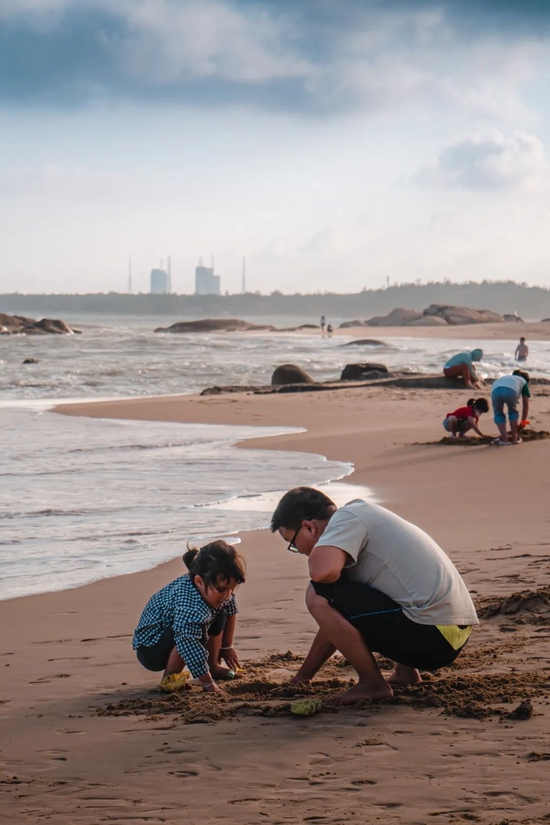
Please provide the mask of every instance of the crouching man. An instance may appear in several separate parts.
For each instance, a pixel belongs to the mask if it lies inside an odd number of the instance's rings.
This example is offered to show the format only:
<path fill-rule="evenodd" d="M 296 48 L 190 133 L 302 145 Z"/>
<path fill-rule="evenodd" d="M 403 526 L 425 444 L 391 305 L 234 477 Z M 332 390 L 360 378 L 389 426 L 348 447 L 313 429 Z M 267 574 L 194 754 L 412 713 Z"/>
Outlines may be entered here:
<path fill-rule="evenodd" d="M 358 684 L 333 698 L 334 704 L 351 704 L 368 699 L 391 698 L 392 684 L 407 685 L 422 681 L 419 669 L 433 671 L 451 664 L 461 651 L 478 619 L 469 593 L 458 571 L 443 550 L 421 529 L 380 506 L 357 499 L 339 508 L 321 491 L 307 487 L 298 487 L 287 492 L 280 501 L 272 517 L 271 530 L 279 532 L 291 551 L 307 556 L 311 581 L 306 592 L 306 604 L 319 628 L 308 654 L 292 682 L 297 683 L 309 682 L 337 649 L 350 662 L 358 674 Z M 373 656 L 374 651 L 396 662 L 394 672 L 385 680 Z"/>

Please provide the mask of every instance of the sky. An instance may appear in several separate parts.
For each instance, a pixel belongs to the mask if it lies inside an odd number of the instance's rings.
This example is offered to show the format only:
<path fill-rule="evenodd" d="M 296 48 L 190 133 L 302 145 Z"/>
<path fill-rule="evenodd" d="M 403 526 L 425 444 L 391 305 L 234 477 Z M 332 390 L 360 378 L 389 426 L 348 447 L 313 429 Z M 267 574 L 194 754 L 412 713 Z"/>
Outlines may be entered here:
<path fill-rule="evenodd" d="M 192 293 L 196 263 L 213 259 L 224 291 L 240 292 L 243 255 L 246 259 L 248 291 L 353 292 L 390 282 L 507 279 L 550 287 L 550 105 L 550 4 L 545 0 L 183 0 L 0 0 L 0 218 L 3 239 L 0 272 L 0 292 L 126 292 L 130 255 L 134 291 L 149 291 L 149 271 L 171 257 L 174 292 Z"/>

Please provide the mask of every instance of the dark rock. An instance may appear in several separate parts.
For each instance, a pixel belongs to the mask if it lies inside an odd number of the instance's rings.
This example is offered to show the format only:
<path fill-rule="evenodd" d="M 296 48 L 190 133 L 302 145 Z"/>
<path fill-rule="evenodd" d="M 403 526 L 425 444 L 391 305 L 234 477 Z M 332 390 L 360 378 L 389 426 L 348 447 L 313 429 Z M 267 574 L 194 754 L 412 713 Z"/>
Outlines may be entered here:
<path fill-rule="evenodd" d="M 381 327 L 396 326 L 405 326 L 411 322 L 420 319 L 423 314 L 413 309 L 396 308 L 387 315 L 374 317 L 366 322 L 368 326 L 377 326 Z"/>
<path fill-rule="evenodd" d="M 24 365 L 29 364 L 36 364 L 40 363 L 39 361 L 31 357 L 24 359 L 25 360 L 21 363 Z"/>
<path fill-rule="evenodd" d="M 272 376 L 271 381 L 271 386 L 279 386 L 293 384 L 312 384 L 316 382 L 309 376 L 298 366 L 290 364 L 285 364 L 276 368 Z"/>
<path fill-rule="evenodd" d="M 445 326 L 449 325 L 445 318 L 438 316 L 427 315 L 423 315 L 418 319 L 413 321 L 406 324 L 407 327 L 424 327 Z"/>
<path fill-rule="evenodd" d="M 353 328 L 358 327 L 363 327 L 368 326 L 368 322 L 361 320 L 353 320 L 351 321 L 347 321 L 340 324 L 339 327 L 341 329 Z"/>
<path fill-rule="evenodd" d="M 185 333 L 201 333 L 247 331 L 275 331 L 275 327 L 268 325 L 256 325 L 240 319 L 233 319 L 221 318 L 219 319 L 203 319 L 199 320 L 173 323 L 169 328 L 160 328 L 154 329 L 155 333 L 172 333 L 176 334 Z"/>
<path fill-rule="evenodd" d="M 46 333 L 53 334 L 70 334 L 72 331 L 70 327 L 62 320 L 45 318 L 35 323 L 35 327 Z"/>
<path fill-rule="evenodd" d="M 375 380 L 378 378 L 387 378 L 389 374 L 388 368 L 382 364 L 366 362 L 368 363 L 347 364 L 341 374 L 341 380 L 346 381 L 369 380 Z"/>
<path fill-rule="evenodd" d="M 343 347 L 358 346 L 389 347 L 385 342 L 375 339 L 359 339 L 357 340 L 351 341 L 341 345 L 339 345 Z"/>
<path fill-rule="evenodd" d="M 519 315 L 515 314 L 504 314 L 504 320 L 505 322 L 514 323 L 514 322 L 519 323 L 524 323 L 524 321 Z"/>
<path fill-rule="evenodd" d="M 272 389 L 266 386 L 244 385 L 230 385 L 228 386 L 216 386 L 204 389 L 200 394 L 202 396 L 216 395 L 230 393 L 260 392 Z"/>
<path fill-rule="evenodd" d="M 481 310 L 451 305 L 433 304 L 423 311 L 423 315 L 439 317 L 443 319 L 450 325 L 463 325 L 485 323 L 504 323 L 504 317 L 492 311 L 483 309 Z"/>
<path fill-rule="evenodd" d="M 63 321 L 58 319 L 49 319 L 45 318 L 39 321 L 22 316 L 12 316 L 0 313 L 0 329 L 3 334 L 18 334 L 33 335 L 56 334 L 72 334 L 80 331 L 74 330 Z"/>
<path fill-rule="evenodd" d="M 533 707 L 531 702 L 529 699 L 525 699 L 515 708 L 511 712 L 507 714 L 507 718 L 513 720 L 527 720 L 533 717 Z"/>

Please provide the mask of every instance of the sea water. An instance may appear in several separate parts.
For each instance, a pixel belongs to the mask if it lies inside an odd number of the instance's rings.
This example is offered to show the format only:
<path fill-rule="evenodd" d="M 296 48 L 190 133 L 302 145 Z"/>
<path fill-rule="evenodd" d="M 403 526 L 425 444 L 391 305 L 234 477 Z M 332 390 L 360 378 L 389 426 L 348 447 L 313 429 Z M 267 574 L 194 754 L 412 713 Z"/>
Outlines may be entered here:
<path fill-rule="evenodd" d="M 119 317 L 93 319 L 89 315 L 87 319 L 67 318 L 72 323 L 81 321 L 82 335 L 58 336 L 0 336 L 0 398 L 8 399 L 120 397 L 198 392 L 213 385 L 252 385 L 269 384 L 274 367 L 284 363 L 296 363 L 317 380 L 338 379 L 345 363 L 368 361 L 382 362 L 391 370 L 426 373 L 440 372 L 444 363 L 452 354 L 479 346 L 484 349 L 485 357 L 479 369 L 482 377 L 497 377 L 517 366 L 514 360 L 516 341 L 476 341 L 474 327 L 471 341 L 428 338 L 385 338 L 371 345 L 346 345 L 357 340 L 351 336 L 321 338 L 320 334 L 282 333 L 154 334 L 155 327 L 169 325 L 172 319 Z M 550 341 L 529 341 L 530 355 L 526 366 L 533 374 L 550 378 Z M 364 338 L 378 341 L 376 329 L 365 328 Z M 40 363 L 23 365 L 23 359 L 36 358 Z"/>
<path fill-rule="evenodd" d="M 299 431 L 286 428 L 221 426 L 108 420 L 66 416 L 23 407 L 0 407 L 0 444 L 3 467 L 0 500 L 0 599 L 73 587 L 103 578 L 146 569 L 184 553 L 188 541 L 197 544 L 245 530 L 267 527 L 278 498 L 287 489 L 298 484 L 322 486 L 341 500 L 368 494 L 368 490 L 333 488 L 326 483 L 350 474 L 351 464 L 325 460 L 323 456 L 282 451 L 238 450 L 233 445 L 239 440 Z"/>

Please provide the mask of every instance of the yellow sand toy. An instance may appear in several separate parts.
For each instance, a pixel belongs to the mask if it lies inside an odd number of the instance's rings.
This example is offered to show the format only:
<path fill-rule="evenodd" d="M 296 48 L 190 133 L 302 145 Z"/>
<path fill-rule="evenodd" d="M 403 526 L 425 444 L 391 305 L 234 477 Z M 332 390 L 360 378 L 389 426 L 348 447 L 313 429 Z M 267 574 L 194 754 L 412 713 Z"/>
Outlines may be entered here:
<path fill-rule="evenodd" d="M 312 698 L 307 698 L 305 699 L 297 700 L 291 703 L 290 709 L 292 714 L 303 716 L 310 716 L 321 711 L 322 709 L 322 702 L 320 699 Z"/>
<path fill-rule="evenodd" d="M 181 671 L 183 672 L 167 675 L 161 680 L 160 687 L 160 691 L 164 693 L 171 693 L 185 688 L 190 675 L 187 671 Z"/>

